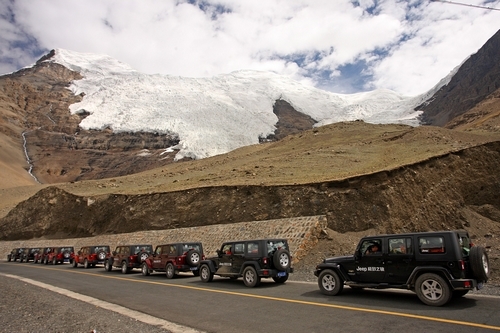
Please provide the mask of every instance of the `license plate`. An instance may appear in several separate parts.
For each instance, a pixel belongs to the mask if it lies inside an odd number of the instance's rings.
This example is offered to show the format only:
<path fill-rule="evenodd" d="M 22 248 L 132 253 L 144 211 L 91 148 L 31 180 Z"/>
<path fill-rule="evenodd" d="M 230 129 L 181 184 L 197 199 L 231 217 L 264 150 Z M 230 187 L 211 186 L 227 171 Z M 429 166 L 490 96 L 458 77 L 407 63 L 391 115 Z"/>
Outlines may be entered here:
<path fill-rule="evenodd" d="M 190 269 L 191 271 L 198 270 L 198 267 L 190 267 Z"/>
<path fill-rule="evenodd" d="M 278 272 L 277 275 L 279 277 L 283 277 L 287 275 L 287 273 L 285 272 Z"/>

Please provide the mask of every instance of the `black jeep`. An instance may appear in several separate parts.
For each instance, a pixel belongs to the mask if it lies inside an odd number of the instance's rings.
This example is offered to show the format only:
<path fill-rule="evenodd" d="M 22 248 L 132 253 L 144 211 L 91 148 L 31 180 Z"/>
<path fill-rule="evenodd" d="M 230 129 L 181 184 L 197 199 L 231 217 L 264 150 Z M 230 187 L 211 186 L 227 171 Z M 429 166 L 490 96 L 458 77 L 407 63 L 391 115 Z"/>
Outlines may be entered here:
<path fill-rule="evenodd" d="M 20 257 L 20 262 L 26 261 L 24 262 L 34 261 L 35 257 L 39 254 L 41 249 L 39 248 L 25 248 L 23 254 L 21 259 Z"/>
<path fill-rule="evenodd" d="M 25 248 L 15 248 L 11 250 L 11 251 L 7 256 L 7 260 L 8 262 L 12 261 L 16 261 L 19 259 L 21 263 L 22 261 L 22 260 Z"/>
<path fill-rule="evenodd" d="M 489 277 L 489 261 L 486 251 L 483 247 L 473 245 L 466 231 L 443 231 L 439 232 L 430 232 L 384 235 L 365 237 L 360 240 L 354 255 L 348 256 L 328 258 L 318 265 L 314 273 L 318 278 L 318 284 L 322 293 L 326 295 L 337 295 L 343 290 L 344 284 L 354 289 L 371 288 L 391 288 L 408 289 L 414 291 L 423 303 L 434 306 L 442 306 L 449 302 L 453 296 L 459 297 L 464 295 L 475 288 L 480 289 Z"/>
<path fill-rule="evenodd" d="M 207 282 L 212 281 L 214 275 L 236 279 L 242 276 L 244 282 L 247 287 L 254 287 L 260 284 L 261 278 L 271 278 L 277 283 L 284 283 L 293 271 L 288 243 L 286 239 L 262 239 L 256 240 L 235 241 L 223 243 L 221 247 L 217 252 L 217 256 L 201 261 L 200 266 L 200 277 L 202 281 Z"/>
<path fill-rule="evenodd" d="M 104 267 L 106 271 L 111 271 L 113 267 L 121 268 L 121 272 L 124 274 L 131 272 L 133 268 L 141 268 L 142 262 L 148 258 L 150 254 L 153 250 L 152 245 L 148 244 L 144 244 L 140 245 L 121 245 L 117 246 L 115 250 L 107 256 L 105 260 Z"/>

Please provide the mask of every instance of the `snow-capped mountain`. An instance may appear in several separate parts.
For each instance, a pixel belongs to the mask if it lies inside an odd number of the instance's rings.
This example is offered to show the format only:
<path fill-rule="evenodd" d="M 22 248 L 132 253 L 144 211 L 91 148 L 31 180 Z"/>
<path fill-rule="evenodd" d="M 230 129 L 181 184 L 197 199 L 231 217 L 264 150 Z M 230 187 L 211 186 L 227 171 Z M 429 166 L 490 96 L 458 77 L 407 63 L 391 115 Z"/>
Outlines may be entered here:
<path fill-rule="evenodd" d="M 258 143 L 260 138 L 264 138 L 274 133 L 278 119 L 273 112 L 273 106 L 276 100 L 285 100 L 296 110 L 313 118 L 319 126 L 335 122 L 355 120 L 359 119 L 372 123 L 399 123 L 417 126 L 419 112 L 414 111 L 414 107 L 421 104 L 429 94 L 413 97 L 402 96 L 392 91 L 384 89 L 349 95 L 337 94 L 317 89 L 270 72 L 240 71 L 208 78 L 191 78 L 163 75 L 150 75 L 137 72 L 129 66 L 105 55 L 85 54 L 56 48 L 54 56 L 43 61 L 57 63 L 82 74 L 83 79 L 73 81 L 70 88 L 75 95 L 84 93 L 83 101 L 70 106 L 71 114 L 89 114 L 80 123 L 80 128 L 102 130 L 108 128 L 116 132 L 149 132 L 177 136 L 180 144 L 170 148 L 178 150 L 176 160 L 186 157 L 198 159 L 225 153 L 240 147 Z M 444 79 L 440 84 L 448 82 Z"/>

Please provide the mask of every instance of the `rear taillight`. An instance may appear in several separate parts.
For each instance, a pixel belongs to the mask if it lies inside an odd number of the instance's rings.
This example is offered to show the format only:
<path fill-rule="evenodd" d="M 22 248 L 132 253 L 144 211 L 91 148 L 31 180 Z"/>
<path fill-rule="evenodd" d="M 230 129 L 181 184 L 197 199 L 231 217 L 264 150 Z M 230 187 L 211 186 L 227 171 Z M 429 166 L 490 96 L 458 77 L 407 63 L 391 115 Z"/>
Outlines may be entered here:
<path fill-rule="evenodd" d="M 265 257 L 262 259 L 263 263 L 263 264 L 267 265 L 268 263 L 268 259 L 269 258 Z"/>
<path fill-rule="evenodd" d="M 459 265 L 462 271 L 465 270 L 465 262 L 462 260 L 460 260 L 459 263 Z"/>
<path fill-rule="evenodd" d="M 177 257 L 178 264 L 179 262 L 180 264 L 183 260 L 183 257 Z"/>

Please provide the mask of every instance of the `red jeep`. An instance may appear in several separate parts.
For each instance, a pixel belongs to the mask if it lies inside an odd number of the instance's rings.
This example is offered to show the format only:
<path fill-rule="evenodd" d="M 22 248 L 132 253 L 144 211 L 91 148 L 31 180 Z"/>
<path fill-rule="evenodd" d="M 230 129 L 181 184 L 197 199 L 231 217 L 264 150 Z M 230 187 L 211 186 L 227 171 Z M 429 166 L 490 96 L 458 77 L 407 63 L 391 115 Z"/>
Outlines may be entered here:
<path fill-rule="evenodd" d="M 45 258 L 45 264 L 51 263 L 54 265 L 61 263 L 67 262 L 72 263 L 74 258 L 74 248 L 72 247 L 54 247 L 53 249 L 52 247 L 50 252 L 46 253 Z"/>
<path fill-rule="evenodd" d="M 49 253 L 52 249 L 53 248 L 44 247 L 46 248 L 41 248 L 39 252 L 35 253 L 33 262 L 35 263 L 35 264 L 39 262 L 43 264 L 45 260 L 47 253 Z"/>
<path fill-rule="evenodd" d="M 143 261 L 147 259 L 153 250 L 153 245 L 145 244 L 143 245 L 121 245 L 117 246 L 115 250 L 106 258 L 104 265 L 106 271 L 111 271 L 114 267 L 121 268 L 121 272 L 124 274 L 131 272 L 133 268 L 140 268 Z"/>
<path fill-rule="evenodd" d="M 74 255 L 74 259 L 72 263 L 72 267 L 78 267 L 79 264 L 83 264 L 84 268 L 95 267 L 96 264 L 104 264 L 106 257 L 109 256 L 110 251 L 110 247 L 106 245 L 100 245 L 96 246 L 85 246 L 80 249 L 77 254 Z"/>
<path fill-rule="evenodd" d="M 155 250 L 154 254 L 150 255 L 142 264 L 141 270 L 143 275 L 146 276 L 155 271 L 165 272 L 168 279 L 175 278 L 179 272 L 187 272 L 191 271 L 195 276 L 199 275 L 198 270 L 200 260 L 204 259 L 202 244 L 199 242 L 193 242 L 191 243 L 174 243 L 162 245 L 158 245 Z"/>

